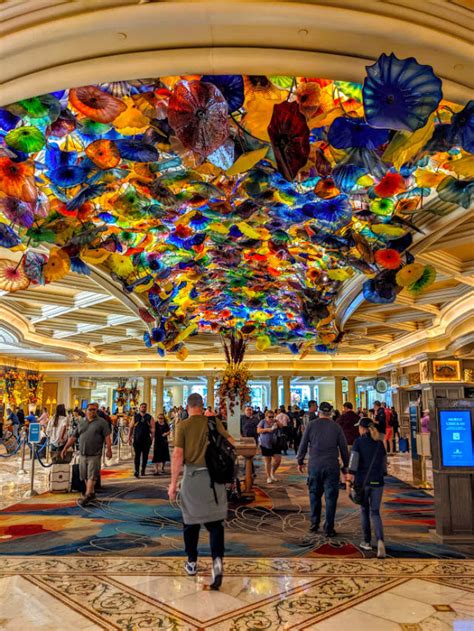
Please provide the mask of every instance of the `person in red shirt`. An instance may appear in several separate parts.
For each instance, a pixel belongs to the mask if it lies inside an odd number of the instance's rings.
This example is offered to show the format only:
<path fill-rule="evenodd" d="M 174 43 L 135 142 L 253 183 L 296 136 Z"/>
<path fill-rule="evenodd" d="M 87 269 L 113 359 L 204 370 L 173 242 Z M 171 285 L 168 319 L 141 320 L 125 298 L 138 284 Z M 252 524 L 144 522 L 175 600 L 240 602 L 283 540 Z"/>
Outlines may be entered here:
<path fill-rule="evenodd" d="M 353 409 L 353 405 L 350 401 L 343 404 L 343 411 L 336 421 L 341 427 L 345 436 L 349 448 L 354 444 L 355 439 L 359 437 L 359 431 L 356 425 L 360 419 Z"/>
<path fill-rule="evenodd" d="M 392 455 L 394 451 L 393 438 L 393 430 L 391 422 L 392 418 L 392 414 L 390 409 L 385 402 L 382 402 L 382 407 L 384 411 L 386 423 L 386 434 L 384 443 L 387 454 Z"/>

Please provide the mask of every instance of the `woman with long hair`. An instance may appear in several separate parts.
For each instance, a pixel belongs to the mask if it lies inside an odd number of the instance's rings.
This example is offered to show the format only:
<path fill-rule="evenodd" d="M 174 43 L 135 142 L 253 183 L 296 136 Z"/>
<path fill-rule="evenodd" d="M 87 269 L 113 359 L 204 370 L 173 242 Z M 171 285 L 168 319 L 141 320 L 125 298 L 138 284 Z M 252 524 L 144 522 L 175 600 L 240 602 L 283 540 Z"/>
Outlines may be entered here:
<path fill-rule="evenodd" d="M 58 404 L 56 410 L 55 414 L 49 421 L 47 426 L 46 433 L 49 439 L 51 451 L 60 451 L 66 442 L 67 438 L 66 434 L 67 430 L 67 418 L 65 406 L 64 404 Z"/>
<path fill-rule="evenodd" d="M 378 431 L 370 418 L 364 417 L 358 423 L 360 437 L 356 438 L 352 449 L 349 464 L 349 472 L 352 476 L 354 486 L 361 491 L 363 498 L 360 508 L 361 523 L 364 539 L 360 546 L 363 550 L 372 550 L 371 539 L 371 520 L 377 543 L 377 558 L 385 558 L 384 533 L 380 510 L 384 486 L 384 477 L 386 473 L 386 452 Z"/>

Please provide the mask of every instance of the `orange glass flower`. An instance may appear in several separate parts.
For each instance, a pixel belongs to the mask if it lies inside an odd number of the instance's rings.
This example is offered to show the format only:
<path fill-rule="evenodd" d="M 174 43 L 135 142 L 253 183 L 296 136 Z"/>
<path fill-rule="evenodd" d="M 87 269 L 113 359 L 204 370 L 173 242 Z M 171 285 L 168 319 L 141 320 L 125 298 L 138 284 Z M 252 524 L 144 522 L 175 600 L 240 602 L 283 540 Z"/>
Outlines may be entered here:
<path fill-rule="evenodd" d="M 307 83 L 301 83 L 298 87 L 296 93 L 296 97 L 300 111 L 307 119 L 309 119 L 321 113 L 322 113 L 321 106 L 321 88 L 317 83 L 309 82 Z"/>
<path fill-rule="evenodd" d="M 0 191 L 11 197 L 15 197 L 27 202 L 34 202 L 37 198 L 37 191 L 34 179 L 34 167 L 33 163 L 23 162 L 13 162 L 9 157 L 0 157 Z"/>
<path fill-rule="evenodd" d="M 101 139 L 93 142 L 86 147 L 86 154 L 91 161 L 97 166 L 102 169 L 107 169 L 114 168 L 120 163 L 120 154 L 116 145 L 113 141 L 105 139 Z"/>
<path fill-rule="evenodd" d="M 126 105 L 119 99 L 105 92 L 94 86 L 86 86 L 78 88 L 71 89 L 69 93 L 69 100 L 72 106 L 83 115 L 95 121 L 102 123 L 110 123 L 120 114 L 126 109 Z"/>
<path fill-rule="evenodd" d="M 325 179 L 320 179 L 316 185 L 314 191 L 320 198 L 327 199 L 337 196 L 340 192 L 331 178 L 327 178 Z"/>

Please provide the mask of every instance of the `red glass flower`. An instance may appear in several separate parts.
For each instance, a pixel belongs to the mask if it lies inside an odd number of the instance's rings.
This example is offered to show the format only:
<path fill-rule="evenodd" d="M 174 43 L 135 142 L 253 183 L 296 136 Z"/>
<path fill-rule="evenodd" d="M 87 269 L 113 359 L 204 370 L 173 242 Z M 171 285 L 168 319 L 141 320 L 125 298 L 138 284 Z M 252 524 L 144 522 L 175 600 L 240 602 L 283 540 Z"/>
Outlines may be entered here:
<path fill-rule="evenodd" d="M 229 134 L 228 118 L 228 103 L 222 94 L 213 84 L 199 81 L 182 81 L 176 85 L 169 99 L 168 114 L 168 122 L 175 132 L 179 140 L 188 148 L 205 157 L 212 153 L 225 142 Z"/>
<path fill-rule="evenodd" d="M 285 102 L 274 106 L 272 118 L 268 128 L 268 132 L 273 148 L 279 171 L 288 181 L 293 181 L 298 172 L 306 163 L 310 152 L 309 129 L 304 116 L 299 109 L 298 102 Z"/>

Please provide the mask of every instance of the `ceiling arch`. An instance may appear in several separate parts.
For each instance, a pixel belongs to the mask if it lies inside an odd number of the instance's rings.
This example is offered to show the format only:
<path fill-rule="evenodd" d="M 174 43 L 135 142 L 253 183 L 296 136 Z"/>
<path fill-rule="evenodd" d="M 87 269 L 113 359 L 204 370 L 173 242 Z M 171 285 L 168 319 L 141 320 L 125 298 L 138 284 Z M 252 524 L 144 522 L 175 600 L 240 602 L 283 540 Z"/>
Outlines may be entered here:
<path fill-rule="evenodd" d="M 364 74 L 364 67 L 375 60 L 381 51 L 394 52 L 400 57 L 415 56 L 423 63 L 429 63 L 443 80 L 445 97 L 461 103 L 471 97 L 474 85 L 470 70 L 472 57 L 472 14 L 463 4 L 440 0 L 428 3 L 354 2 L 347 1 L 325 2 L 178 2 L 148 2 L 141 0 L 102 0 L 59 3 L 55 0 L 36 0 L 20 3 L 8 0 L 2 6 L 2 56 L 10 62 L 2 65 L 0 102 L 4 104 L 42 93 L 73 86 L 150 76 L 196 72 L 203 73 L 294 74 L 360 81 Z"/>

